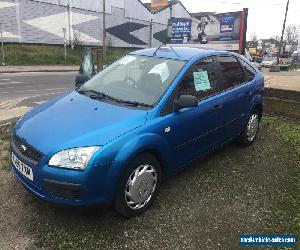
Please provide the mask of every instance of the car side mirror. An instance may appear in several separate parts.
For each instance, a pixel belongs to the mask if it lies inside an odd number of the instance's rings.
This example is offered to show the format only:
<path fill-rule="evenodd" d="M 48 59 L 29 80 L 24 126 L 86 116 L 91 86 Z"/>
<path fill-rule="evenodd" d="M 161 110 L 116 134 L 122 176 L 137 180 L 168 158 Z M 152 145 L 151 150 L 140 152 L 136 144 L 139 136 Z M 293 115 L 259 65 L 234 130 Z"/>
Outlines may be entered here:
<path fill-rule="evenodd" d="M 192 95 L 181 95 L 178 99 L 174 101 L 174 110 L 177 111 L 178 111 L 184 108 L 197 107 L 198 107 L 198 101 L 197 97 L 196 97 Z"/>

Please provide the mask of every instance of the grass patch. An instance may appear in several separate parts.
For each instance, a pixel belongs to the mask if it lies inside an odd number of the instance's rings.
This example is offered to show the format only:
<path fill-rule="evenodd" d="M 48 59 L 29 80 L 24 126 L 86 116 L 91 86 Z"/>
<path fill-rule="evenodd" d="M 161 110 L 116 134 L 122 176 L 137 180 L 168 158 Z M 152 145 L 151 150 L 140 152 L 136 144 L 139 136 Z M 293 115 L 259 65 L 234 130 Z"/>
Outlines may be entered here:
<path fill-rule="evenodd" d="M 233 144 L 224 147 L 208 158 L 198 162 L 192 167 L 187 169 L 180 174 L 172 177 L 163 183 L 159 196 L 153 207 L 143 215 L 129 220 L 122 218 L 112 211 L 92 210 L 79 210 L 72 208 L 58 207 L 33 199 L 31 195 L 22 193 L 23 188 L 19 185 L 6 191 L 4 199 L 11 199 L 9 203 L 16 203 L 18 208 L 22 208 L 22 214 L 17 218 L 6 210 L 1 213 L 8 218 L 13 218 L 18 228 L 22 228 L 22 232 L 26 232 L 25 236 L 34 240 L 32 249 L 123 249 L 130 248 L 159 249 L 163 248 L 174 249 L 192 248 L 197 249 L 201 245 L 205 249 L 237 249 L 239 235 L 243 233 L 261 233 L 280 234 L 295 233 L 299 238 L 300 232 L 300 191 L 299 181 L 300 175 L 299 167 L 300 124 L 283 117 L 266 115 L 262 119 L 260 134 L 252 146 L 246 148 Z M 9 143 L 12 125 L 1 131 L 0 139 Z M 15 193 L 21 194 L 22 200 L 15 200 Z M 8 225 L 5 230 L 13 231 Z"/>
<path fill-rule="evenodd" d="M 11 133 L 13 125 L 12 123 L 11 125 L 0 127 L 0 170 L 3 169 L 8 169 L 10 166 L 10 161 L 11 159 L 9 151 L 11 137 Z"/>
<path fill-rule="evenodd" d="M 300 159 L 300 124 L 277 116 L 266 116 L 263 120 L 262 126 L 264 127 L 269 126 L 274 129 L 274 133 L 276 134 L 286 142 L 287 147 L 283 147 L 278 153 L 278 157 L 284 158 L 286 170 L 288 174 L 287 178 L 281 180 L 280 186 L 274 187 L 274 192 L 272 200 L 273 206 L 271 212 L 270 222 L 268 226 L 269 233 L 280 233 L 285 234 L 292 233 L 299 237 L 300 233 Z"/>
<path fill-rule="evenodd" d="M 137 239 L 138 231 L 142 234 L 147 231 L 144 221 L 148 221 L 155 220 L 156 214 L 165 213 L 162 208 L 156 211 L 147 213 L 143 216 L 128 221 L 116 216 L 115 212 L 106 211 L 104 215 L 84 213 L 70 213 L 67 211 L 59 209 L 47 208 L 43 204 L 36 211 L 31 219 L 30 229 L 36 240 L 35 243 L 38 248 L 49 246 L 54 249 L 101 248 L 105 249 L 112 245 L 116 248 L 122 248 L 126 245 L 133 247 Z M 254 200 L 259 204 L 265 204 L 264 199 L 271 197 L 271 206 L 267 209 L 271 212 L 264 219 L 262 231 L 256 231 L 252 224 L 252 229 L 257 233 L 294 233 L 299 235 L 299 227 L 300 223 L 299 218 L 300 211 L 299 182 L 299 175 L 294 173 L 300 169 L 295 166 L 295 158 L 299 158 L 298 150 L 300 141 L 299 134 L 299 124 L 276 116 L 264 116 L 262 123 L 262 128 L 261 132 L 263 136 L 268 137 L 267 142 L 271 143 L 273 139 L 277 140 L 274 152 L 268 152 L 262 153 L 260 161 L 262 166 L 268 165 L 268 169 L 272 169 L 272 164 L 274 160 L 267 157 L 275 157 L 279 154 L 286 159 L 287 167 L 292 168 L 286 173 L 279 173 L 280 178 L 284 178 L 283 183 L 289 183 L 284 187 L 285 191 L 283 191 L 276 186 L 272 187 L 273 177 L 277 175 L 276 171 L 281 171 L 275 168 L 268 180 L 268 187 L 261 198 L 258 194 Z M 234 152 L 228 152 L 233 158 L 233 165 L 238 166 L 238 157 Z M 253 175 L 257 175 L 255 179 L 259 179 L 261 165 L 254 170 Z M 258 210 L 261 208 L 253 208 L 254 204 L 251 204 L 247 210 L 250 216 L 252 210 Z M 195 233 L 195 228 L 192 221 L 184 226 L 190 225 L 191 230 L 191 234 Z M 218 185 L 222 181 L 215 177 L 212 187 Z M 264 147 L 264 145 L 257 146 L 253 145 L 254 151 L 260 151 L 260 147 Z M 220 158 L 224 160 L 220 154 L 216 152 L 217 161 L 219 165 Z M 217 209 L 225 207 L 224 202 L 216 205 Z M 193 182 L 191 178 L 183 180 L 184 183 Z M 204 178 L 206 172 L 204 169 L 199 178 Z M 166 215 L 166 224 L 173 224 Z M 190 209 L 183 206 L 180 213 L 184 214 L 185 209 Z M 169 228 L 164 230 L 171 235 L 172 229 Z M 38 211 L 47 210 L 48 212 L 41 215 Z M 132 233 L 127 239 L 122 239 L 127 236 L 127 231 Z M 172 201 L 174 207 L 177 201 L 175 197 Z M 252 149 L 247 149 L 249 153 L 253 158 L 255 154 L 249 152 Z M 179 176 L 173 178 L 181 180 L 185 178 Z M 241 224 L 236 232 L 243 230 Z M 251 185 L 251 181 L 248 180 L 246 185 Z M 204 211 L 198 212 L 191 212 L 202 214 Z M 208 160 L 207 164 L 210 164 L 212 160 Z M 186 176 L 190 177 L 187 170 Z M 147 245 L 149 240 L 144 240 Z M 177 189 L 173 185 L 171 189 Z M 201 203 L 203 197 L 198 200 Z M 212 169 L 206 171 L 217 171 Z M 238 190 L 230 191 L 234 193 Z M 167 209 L 168 213 L 172 212 Z M 225 154 L 227 158 L 229 154 Z M 168 199 L 166 195 L 164 198 Z M 58 216 L 59 219 L 54 218 Z M 180 182 L 174 181 L 179 184 Z"/>
<path fill-rule="evenodd" d="M 82 55 L 85 47 L 76 47 L 72 50 L 71 48 L 67 47 L 67 61 L 64 60 L 64 46 L 44 45 L 36 45 L 14 44 L 6 44 L 4 48 L 5 50 L 5 61 L 7 65 L 79 65 L 81 61 Z M 122 49 L 108 49 L 107 54 L 107 59 L 106 63 L 109 64 L 124 55 L 128 52 L 128 50 Z M 94 60 L 96 64 L 96 51 L 94 48 Z"/>
<path fill-rule="evenodd" d="M 265 116 L 263 120 L 263 125 L 266 124 L 274 124 L 275 128 L 275 131 L 287 142 L 291 144 L 293 149 L 295 149 L 291 152 L 294 153 L 300 160 L 300 125 L 299 123 L 288 120 L 285 119 L 287 118 L 280 118 L 277 116 Z"/>
<path fill-rule="evenodd" d="M 300 65 L 298 64 L 293 64 L 289 65 L 289 68 L 287 69 L 292 70 L 300 70 Z"/>

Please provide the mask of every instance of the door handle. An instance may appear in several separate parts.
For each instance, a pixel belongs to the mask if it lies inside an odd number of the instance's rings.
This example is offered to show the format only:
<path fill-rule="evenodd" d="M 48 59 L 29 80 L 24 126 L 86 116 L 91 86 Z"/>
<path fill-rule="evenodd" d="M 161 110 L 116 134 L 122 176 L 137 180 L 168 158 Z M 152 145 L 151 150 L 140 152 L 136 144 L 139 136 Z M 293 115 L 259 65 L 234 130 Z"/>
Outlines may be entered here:
<path fill-rule="evenodd" d="M 217 104 L 219 105 L 214 105 L 212 110 L 215 111 L 221 110 L 223 107 L 223 105 L 221 104 Z"/>

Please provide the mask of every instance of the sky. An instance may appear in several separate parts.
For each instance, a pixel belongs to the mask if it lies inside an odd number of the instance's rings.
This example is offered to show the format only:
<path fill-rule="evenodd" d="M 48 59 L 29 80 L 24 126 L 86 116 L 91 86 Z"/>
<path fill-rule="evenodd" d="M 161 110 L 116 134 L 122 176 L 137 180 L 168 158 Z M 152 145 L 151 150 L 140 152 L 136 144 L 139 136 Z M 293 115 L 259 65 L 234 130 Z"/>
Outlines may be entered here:
<path fill-rule="evenodd" d="M 250 39 L 254 32 L 259 39 L 266 39 L 276 35 L 280 36 L 281 34 L 285 11 L 287 0 L 180 0 L 181 2 L 186 8 L 190 13 L 197 12 L 221 12 L 238 11 L 244 8 L 249 8 L 248 15 L 248 21 L 247 40 L 251 40 Z M 287 25 L 292 24 L 300 25 L 300 0 L 290 0 L 289 9 L 287 20 Z M 148 1 L 142 1 L 145 2 L 150 2 Z"/>

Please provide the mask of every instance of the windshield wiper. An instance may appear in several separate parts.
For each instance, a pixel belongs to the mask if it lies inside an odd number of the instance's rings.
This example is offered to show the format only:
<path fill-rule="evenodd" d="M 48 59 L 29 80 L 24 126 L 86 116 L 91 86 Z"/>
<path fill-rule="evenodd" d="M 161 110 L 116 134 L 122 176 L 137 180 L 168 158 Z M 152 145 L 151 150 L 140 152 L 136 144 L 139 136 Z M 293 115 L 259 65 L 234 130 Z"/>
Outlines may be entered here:
<path fill-rule="evenodd" d="M 152 107 L 154 106 L 148 104 L 142 103 L 135 101 L 129 101 L 116 98 L 113 97 L 103 93 L 100 93 L 100 95 L 91 95 L 90 97 L 94 99 L 109 99 L 118 103 L 126 104 L 129 105 L 137 107 L 137 106 Z"/>
<path fill-rule="evenodd" d="M 92 93 L 88 96 L 93 99 L 107 99 L 105 98 L 110 99 L 116 101 L 115 98 L 108 95 L 102 92 L 101 92 L 94 90 L 85 89 L 81 89 L 77 92 L 84 94 L 88 93 Z"/>
<path fill-rule="evenodd" d="M 153 107 L 153 105 L 150 105 L 148 104 L 135 101 L 129 101 L 116 98 L 106 94 L 102 92 L 99 92 L 95 90 L 83 89 L 81 89 L 77 92 L 85 94 L 86 93 L 91 93 L 91 95 L 89 95 L 90 98 L 95 99 L 107 99 L 120 103 L 127 104 L 133 106 L 140 106 L 149 107 Z"/>
<path fill-rule="evenodd" d="M 92 93 L 98 95 L 102 95 L 102 93 L 94 90 L 86 89 L 80 89 L 79 88 L 78 93 L 86 94 L 84 93 Z"/>
<path fill-rule="evenodd" d="M 135 101 L 131 101 L 121 100 L 119 98 L 118 102 L 121 103 L 122 103 L 134 106 L 140 106 L 149 107 L 153 107 L 153 105 L 150 105 L 148 104 Z"/>

